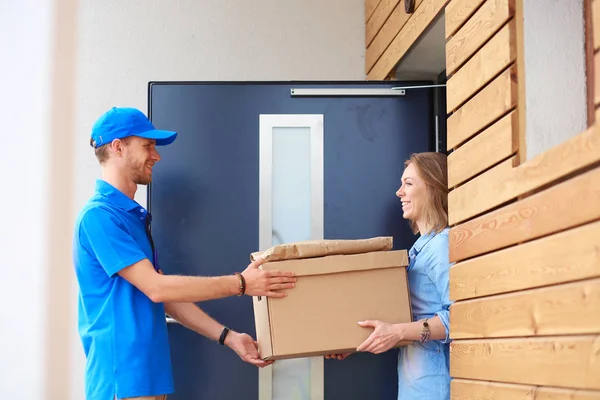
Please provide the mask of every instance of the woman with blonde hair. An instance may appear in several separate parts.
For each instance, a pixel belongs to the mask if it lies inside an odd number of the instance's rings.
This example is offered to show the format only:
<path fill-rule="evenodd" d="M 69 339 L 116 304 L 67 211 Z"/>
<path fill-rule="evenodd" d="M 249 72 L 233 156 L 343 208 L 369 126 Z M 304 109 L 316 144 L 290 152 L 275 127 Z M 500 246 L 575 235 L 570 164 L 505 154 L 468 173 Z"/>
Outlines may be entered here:
<path fill-rule="evenodd" d="M 414 234 L 421 234 L 409 251 L 408 276 L 413 316 L 413 323 L 392 324 L 382 321 L 363 321 L 358 323 L 363 327 L 374 328 L 373 332 L 356 350 L 378 354 L 389 350 L 401 342 L 412 341 L 409 345 L 400 347 L 398 362 L 398 399 L 444 400 L 450 398 L 449 353 L 449 278 L 448 215 L 447 156 L 441 153 L 426 152 L 414 154 L 405 163 L 405 169 L 401 179 L 401 186 L 395 194 L 401 199 L 403 218 L 409 220 Z M 329 356 L 329 358 L 343 359 L 347 355 Z"/>

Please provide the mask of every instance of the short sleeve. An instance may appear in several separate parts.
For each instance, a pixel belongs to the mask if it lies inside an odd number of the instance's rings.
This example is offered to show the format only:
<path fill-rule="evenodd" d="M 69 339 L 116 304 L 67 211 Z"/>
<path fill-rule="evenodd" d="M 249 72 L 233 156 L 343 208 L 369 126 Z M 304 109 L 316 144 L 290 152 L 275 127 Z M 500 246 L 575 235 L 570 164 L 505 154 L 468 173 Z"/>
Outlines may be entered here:
<path fill-rule="evenodd" d="M 124 268 L 132 265 L 146 258 L 147 258 L 140 246 L 126 230 L 122 222 L 113 214 L 109 211 L 100 207 L 96 207 L 88 210 L 83 216 L 80 225 L 79 233 L 80 241 L 85 248 L 92 254 L 93 254 L 107 274 L 111 277 Z"/>

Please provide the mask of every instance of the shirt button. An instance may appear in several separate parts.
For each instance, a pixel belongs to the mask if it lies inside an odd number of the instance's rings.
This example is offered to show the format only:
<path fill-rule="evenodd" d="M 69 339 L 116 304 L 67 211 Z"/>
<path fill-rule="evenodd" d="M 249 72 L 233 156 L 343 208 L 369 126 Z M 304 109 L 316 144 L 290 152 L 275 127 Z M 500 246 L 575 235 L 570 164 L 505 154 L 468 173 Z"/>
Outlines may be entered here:
<path fill-rule="evenodd" d="M 142 209 L 139 210 L 142 214 L 144 211 L 143 207 Z"/>
<path fill-rule="evenodd" d="M 144 217 L 140 217 L 140 220 L 144 220 Z"/>

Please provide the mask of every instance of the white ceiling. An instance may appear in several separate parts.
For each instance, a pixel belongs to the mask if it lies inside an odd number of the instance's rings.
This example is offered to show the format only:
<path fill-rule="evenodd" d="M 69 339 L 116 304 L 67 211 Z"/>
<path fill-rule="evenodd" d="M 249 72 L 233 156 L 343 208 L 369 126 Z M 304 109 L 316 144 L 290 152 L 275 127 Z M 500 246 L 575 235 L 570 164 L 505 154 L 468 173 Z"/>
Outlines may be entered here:
<path fill-rule="evenodd" d="M 396 80 L 436 80 L 438 75 L 445 69 L 445 32 L 444 13 L 442 12 L 430 27 L 413 46 L 413 47 L 397 66 L 396 75 Z"/>

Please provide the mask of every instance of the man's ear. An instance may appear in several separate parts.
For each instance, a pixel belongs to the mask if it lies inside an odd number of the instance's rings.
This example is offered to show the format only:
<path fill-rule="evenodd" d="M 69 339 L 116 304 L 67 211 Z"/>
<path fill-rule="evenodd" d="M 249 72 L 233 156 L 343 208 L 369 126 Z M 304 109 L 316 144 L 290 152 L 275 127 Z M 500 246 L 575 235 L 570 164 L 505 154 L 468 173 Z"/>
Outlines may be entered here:
<path fill-rule="evenodd" d="M 111 149 L 117 156 L 121 156 L 123 152 L 123 142 L 119 139 L 114 139 L 110 144 Z"/>

